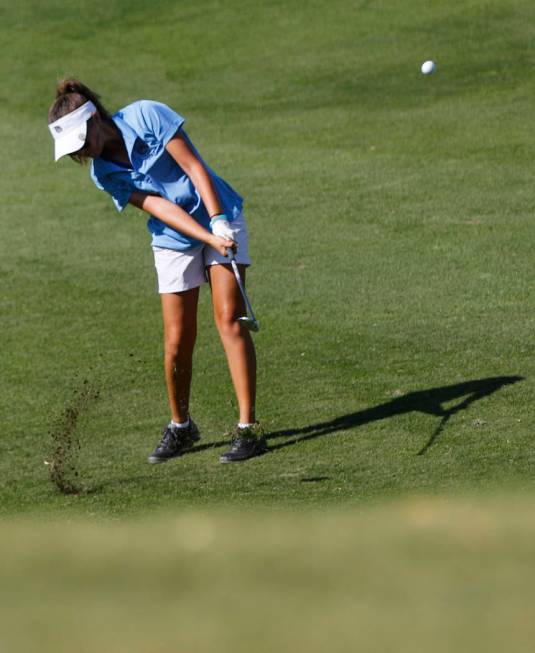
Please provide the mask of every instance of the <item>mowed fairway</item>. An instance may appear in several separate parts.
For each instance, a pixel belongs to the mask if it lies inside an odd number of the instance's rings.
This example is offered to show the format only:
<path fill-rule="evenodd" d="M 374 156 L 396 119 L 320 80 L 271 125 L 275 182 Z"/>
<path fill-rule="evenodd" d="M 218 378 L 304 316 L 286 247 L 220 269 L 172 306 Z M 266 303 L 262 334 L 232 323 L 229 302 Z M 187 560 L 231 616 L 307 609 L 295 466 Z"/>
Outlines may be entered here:
<path fill-rule="evenodd" d="M 4 7 L 0 134 L 2 141 L 0 253 L 0 421 L 0 513 L 2 517 L 2 603 L 8 606 L 0 651 L 174 653 L 181 651 L 354 651 L 483 651 L 526 650 L 533 640 L 532 577 L 535 371 L 534 205 L 535 5 L 527 0 L 281 1 L 105 1 L 24 0 Z M 204 437 L 192 452 L 163 466 L 146 463 L 169 417 L 163 375 L 161 317 L 145 217 L 133 207 L 118 216 L 107 194 L 96 191 L 85 170 L 66 159 L 54 165 L 46 118 L 57 78 L 72 74 L 99 92 L 112 112 L 140 97 L 164 101 L 186 117 L 186 129 L 208 163 L 245 196 L 254 265 L 248 273 L 248 290 L 262 329 L 255 337 L 259 363 L 258 415 L 268 432 L 269 453 L 242 465 L 219 465 L 237 414 L 225 358 L 212 320 L 209 289 L 202 291 L 191 409 Z M 49 478 L 61 458 L 60 482 L 75 493 L 63 494 Z M 419 73 L 426 58 L 438 63 L 434 76 Z"/>

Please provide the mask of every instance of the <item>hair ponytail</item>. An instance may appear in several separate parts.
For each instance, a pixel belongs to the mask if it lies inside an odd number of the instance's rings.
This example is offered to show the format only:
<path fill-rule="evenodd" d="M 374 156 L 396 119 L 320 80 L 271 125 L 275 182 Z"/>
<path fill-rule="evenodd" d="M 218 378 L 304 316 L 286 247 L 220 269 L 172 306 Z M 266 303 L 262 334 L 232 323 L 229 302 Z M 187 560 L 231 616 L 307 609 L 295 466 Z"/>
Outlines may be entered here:
<path fill-rule="evenodd" d="M 56 89 L 56 98 L 49 111 L 48 118 L 49 124 L 70 113 L 89 101 L 93 103 L 102 119 L 107 120 L 112 119 L 109 113 L 104 107 L 100 101 L 100 96 L 91 90 L 77 79 L 73 78 L 66 78 L 58 82 Z"/>

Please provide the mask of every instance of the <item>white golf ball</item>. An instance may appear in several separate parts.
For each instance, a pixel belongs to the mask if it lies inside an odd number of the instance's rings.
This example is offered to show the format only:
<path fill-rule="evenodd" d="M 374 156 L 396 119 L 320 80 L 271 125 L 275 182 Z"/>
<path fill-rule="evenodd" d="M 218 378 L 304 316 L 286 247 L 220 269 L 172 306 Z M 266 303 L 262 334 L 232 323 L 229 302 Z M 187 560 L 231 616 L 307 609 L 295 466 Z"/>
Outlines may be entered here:
<path fill-rule="evenodd" d="M 435 70 L 436 68 L 436 64 L 431 60 L 429 60 L 424 62 L 421 66 L 421 72 L 426 75 L 428 74 L 432 74 Z"/>

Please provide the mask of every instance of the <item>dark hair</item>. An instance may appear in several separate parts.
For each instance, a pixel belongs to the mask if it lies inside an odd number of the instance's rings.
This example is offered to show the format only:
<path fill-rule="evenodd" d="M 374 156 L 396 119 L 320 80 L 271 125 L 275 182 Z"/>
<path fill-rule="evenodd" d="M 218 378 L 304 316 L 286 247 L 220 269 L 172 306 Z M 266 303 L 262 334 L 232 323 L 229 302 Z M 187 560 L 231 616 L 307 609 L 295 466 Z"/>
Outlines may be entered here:
<path fill-rule="evenodd" d="M 72 78 L 66 78 L 58 82 L 56 89 L 56 98 L 49 110 L 48 119 L 49 124 L 70 113 L 89 101 L 94 104 L 101 118 L 107 121 L 111 121 L 111 116 L 100 101 L 100 96 L 76 79 Z M 85 162 L 86 158 L 74 153 L 68 155 L 79 163 Z"/>

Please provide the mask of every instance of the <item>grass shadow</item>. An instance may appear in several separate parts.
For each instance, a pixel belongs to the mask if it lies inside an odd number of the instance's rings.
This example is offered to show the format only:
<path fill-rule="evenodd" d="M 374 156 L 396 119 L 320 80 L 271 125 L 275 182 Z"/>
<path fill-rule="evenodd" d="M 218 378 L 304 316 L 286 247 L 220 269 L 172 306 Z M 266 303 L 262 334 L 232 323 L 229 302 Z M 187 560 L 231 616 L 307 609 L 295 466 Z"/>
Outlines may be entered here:
<path fill-rule="evenodd" d="M 416 453 L 423 456 L 433 445 L 444 430 L 450 418 L 459 412 L 466 409 L 473 403 L 491 395 L 506 386 L 525 380 L 520 376 L 502 376 L 468 381 L 463 383 L 439 387 L 421 391 L 411 392 L 371 408 L 346 414 L 327 421 L 315 423 L 305 427 L 281 430 L 268 433 L 267 437 L 269 446 L 268 452 L 276 451 L 299 443 L 351 429 L 370 423 L 415 411 L 439 417 L 441 421 L 424 446 Z M 183 453 L 181 457 L 228 445 L 230 440 L 226 439 L 198 445 Z M 90 489 L 87 493 L 98 493 L 112 483 L 106 482 Z M 328 477 L 303 478 L 301 482 L 318 482 L 329 479 Z M 132 482 L 132 478 L 118 479 L 114 484 L 126 484 Z M 456 400 L 460 401 L 448 409 L 442 405 Z M 279 443 L 273 443 L 274 439 L 291 438 Z M 148 480 L 151 476 L 143 475 L 139 479 Z"/>
<path fill-rule="evenodd" d="M 411 392 L 371 408 L 343 415 L 328 421 L 316 423 L 302 428 L 276 431 L 268 435 L 269 440 L 290 437 L 287 441 L 271 445 L 268 450 L 273 451 L 309 440 L 354 428 L 370 423 L 415 411 L 442 418 L 439 425 L 432 434 L 425 445 L 416 454 L 423 455 L 430 449 L 444 430 L 449 419 L 460 411 L 465 410 L 473 403 L 491 395 L 505 386 L 524 380 L 522 376 L 501 376 L 475 380 L 421 391 Z M 442 405 L 457 400 L 461 400 L 449 409 Z"/>
<path fill-rule="evenodd" d="M 343 415 L 328 421 L 320 422 L 305 427 L 275 431 L 267 434 L 269 451 L 275 451 L 298 443 L 365 425 L 369 423 L 393 417 L 415 411 L 443 418 L 426 443 L 416 454 L 423 455 L 428 451 L 444 430 L 450 418 L 457 413 L 468 408 L 471 404 L 493 394 L 504 387 L 522 381 L 524 376 L 508 376 L 492 377 L 464 382 L 459 384 L 438 387 L 420 391 L 411 392 L 371 408 Z M 197 445 L 182 455 L 188 455 L 229 444 L 229 439 Z M 457 400 L 462 401 L 447 409 L 442 405 Z M 275 445 L 270 442 L 280 438 L 291 438 Z"/>
<path fill-rule="evenodd" d="M 320 422 L 305 427 L 268 432 L 267 437 L 270 451 L 275 451 L 298 443 L 365 425 L 369 423 L 393 417 L 415 411 L 443 418 L 426 443 L 416 454 L 421 455 L 426 453 L 444 430 L 450 418 L 457 413 L 468 408 L 471 404 L 493 394 L 504 387 L 522 381 L 524 377 L 516 375 L 510 376 L 490 377 L 447 386 L 443 386 L 420 391 L 411 392 L 371 408 L 346 414 L 328 421 Z M 182 455 L 188 455 L 211 449 L 228 445 L 229 439 L 197 445 Z M 462 401 L 447 409 L 442 405 L 457 400 Z M 283 442 L 273 445 L 271 441 L 282 438 L 291 438 Z"/>
<path fill-rule="evenodd" d="M 440 422 L 423 447 L 416 454 L 423 455 L 431 448 L 445 428 L 451 417 L 478 401 L 493 394 L 505 386 L 524 380 L 523 376 L 502 376 L 475 380 L 421 391 L 411 392 L 371 408 L 346 414 L 328 421 L 315 423 L 305 427 L 275 431 L 267 435 L 269 447 L 268 452 L 276 451 L 299 443 L 351 429 L 370 423 L 415 411 L 441 418 Z M 151 481 L 152 475 L 145 474 L 136 478 L 131 477 L 103 483 L 86 490 L 85 494 L 98 494 L 111 485 L 125 485 L 137 480 Z M 197 445 L 181 455 L 184 456 L 228 445 L 229 439 Z M 300 482 L 311 483 L 329 480 L 327 476 L 302 478 Z M 456 400 L 459 402 L 447 409 L 442 405 Z M 271 441 L 284 438 L 291 438 L 283 442 L 275 443 Z"/>

